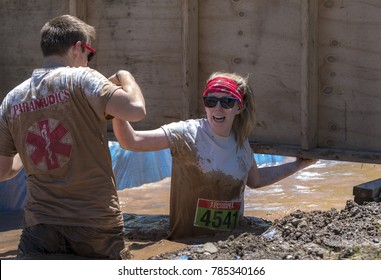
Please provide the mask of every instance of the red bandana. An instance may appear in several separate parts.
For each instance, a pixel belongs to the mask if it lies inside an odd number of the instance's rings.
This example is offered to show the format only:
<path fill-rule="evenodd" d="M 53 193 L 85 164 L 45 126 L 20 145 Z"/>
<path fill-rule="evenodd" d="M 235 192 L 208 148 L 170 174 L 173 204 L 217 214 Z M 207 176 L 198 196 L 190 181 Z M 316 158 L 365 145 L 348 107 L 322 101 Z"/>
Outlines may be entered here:
<path fill-rule="evenodd" d="M 214 92 L 221 92 L 226 94 L 230 94 L 235 98 L 239 99 L 240 105 L 242 105 L 243 99 L 243 90 L 239 89 L 239 87 L 237 83 L 233 80 L 229 78 L 221 77 L 216 77 L 208 82 L 205 89 L 203 93 L 203 96 L 207 96 L 209 93 Z"/>

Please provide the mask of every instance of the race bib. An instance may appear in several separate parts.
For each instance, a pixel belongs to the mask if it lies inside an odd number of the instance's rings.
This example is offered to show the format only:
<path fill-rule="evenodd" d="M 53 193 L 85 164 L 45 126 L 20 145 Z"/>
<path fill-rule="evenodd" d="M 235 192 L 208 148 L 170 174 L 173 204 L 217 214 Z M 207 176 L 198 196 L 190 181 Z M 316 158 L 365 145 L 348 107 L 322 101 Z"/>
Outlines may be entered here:
<path fill-rule="evenodd" d="M 194 222 L 194 226 L 207 228 L 217 230 L 231 230 L 235 228 L 237 224 L 240 210 L 241 202 L 239 201 L 221 201 L 201 199 L 199 197 L 197 204 L 196 212 Z"/>

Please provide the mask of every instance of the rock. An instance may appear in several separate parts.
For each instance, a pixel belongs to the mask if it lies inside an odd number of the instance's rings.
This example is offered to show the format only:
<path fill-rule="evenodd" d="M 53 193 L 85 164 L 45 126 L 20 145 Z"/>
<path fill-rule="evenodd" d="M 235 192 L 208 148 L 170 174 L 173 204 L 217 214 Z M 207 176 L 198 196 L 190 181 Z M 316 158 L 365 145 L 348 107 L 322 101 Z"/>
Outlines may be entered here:
<path fill-rule="evenodd" d="M 218 251 L 217 247 L 212 243 L 208 242 L 209 243 L 205 243 L 203 247 L 203 250 L 206 252 L 208 252 L 212 254 L 217 253 Z"/>

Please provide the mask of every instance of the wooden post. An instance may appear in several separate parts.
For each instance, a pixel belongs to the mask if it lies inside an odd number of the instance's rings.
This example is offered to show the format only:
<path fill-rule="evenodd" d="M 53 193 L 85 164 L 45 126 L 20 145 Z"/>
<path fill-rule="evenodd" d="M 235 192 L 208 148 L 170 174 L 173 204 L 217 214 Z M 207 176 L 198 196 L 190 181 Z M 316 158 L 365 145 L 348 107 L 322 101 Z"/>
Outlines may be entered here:
<path fill-rule="evenodd" d="M 318 114 L 318 0 L 301 0 L 301 34 L 302 38 L 301 53 L 301 148 L 304 150 L 308 150 L 317 146 Z"/>
<path fill-rule="evenodd" d="M 70 0 L 69 5 L 70 15 L 75 16 L 82 20 L 82 21 L 86 22 L 87 18 L 87 0 Z"/>
<path fill-rule="evenodd" d="M 365 202 L 373 202 L 371 201 L 380 202 L 381 200 L 381 179 L 378 179 L 358 185 L 354 186 L 353 190 L 354 200 L 355 202 L 359 204 L 363 204 Z"/>
<path fill-rule="evenodd" d="M 198 95 L 199 97 L 198 88 L 198 0 L 182 0 L 182 51 L 183 89 L 183 111 L 182 118 L 185 119 L 194 118 L 198 116 Z"/>

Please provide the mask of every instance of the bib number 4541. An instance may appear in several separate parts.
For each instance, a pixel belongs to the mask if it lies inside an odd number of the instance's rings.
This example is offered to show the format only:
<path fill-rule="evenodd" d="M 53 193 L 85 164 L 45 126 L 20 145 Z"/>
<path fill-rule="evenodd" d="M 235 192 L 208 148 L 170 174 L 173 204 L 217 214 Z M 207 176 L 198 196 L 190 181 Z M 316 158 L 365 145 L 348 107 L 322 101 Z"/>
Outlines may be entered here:
<path fill-rule="evenodd" d="M 240 202 L 225 202 L 205 200 L 199 200 L 194 223 L 195 226 L 202 227 L 219 230 L 230 230 L 235 228 L 237 224 L 240 206 Z"/>

